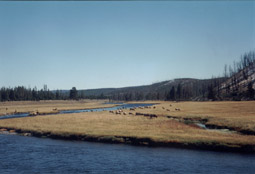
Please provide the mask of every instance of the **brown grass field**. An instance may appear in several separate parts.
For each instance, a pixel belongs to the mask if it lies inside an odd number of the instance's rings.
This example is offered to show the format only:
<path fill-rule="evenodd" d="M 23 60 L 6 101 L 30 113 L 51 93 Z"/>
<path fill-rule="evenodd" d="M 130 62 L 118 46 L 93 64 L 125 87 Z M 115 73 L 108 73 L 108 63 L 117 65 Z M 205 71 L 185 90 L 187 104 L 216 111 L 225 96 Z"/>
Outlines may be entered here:
<path fill-rule="evenodd" d="M 156 108 L 137 108 L 134 112 L 127 109 L 123 109 L 127 114 L 117 115 L 108 111 L 70 114 L 63 114 L 44 116 L 40 116 L 0 120 L 0 128 L 14 129 L 18 132 L 29 132 L 35 135 L 39 135 L 62 138 L 66 137 L 83 140 L 104 141 L 113 142 L 135 144 L 149 144 L 169 146 L 174 145 L 179 146 L 202 148 L 216 150 L 227 150 L 255 152 L 255 101 L 235 102 L 157 102 Z M 107 107 L 99 101 L 46 101 L 44 102 L 10 102 L 0 103 L 1 113 L 6 107 L 12 111 L 16 109 L 21 112 L 31 111 L 37 109 L 43 112 L 50 112 L 55 106 L 59 109 L 73 109 Z M 193 124 L 186 124 L 185 120 L 197 121 L 206 120 L 205 124 L 217 127 L 229 128 L 229 129 L 237 131 L 232 133 L 223 131 L 203 129 Z M 159 117 L 150 119 L 149 117 L 135 115 L 136 112 L 147 114 L 155 114 Z M 129 115 L 130 111 L 134 115 Z M 178 107 L 180 111 L 176 110 Z"/>
<path fill-rule="evenodd" d="M 16 112 L 21 113 L 33 112 L 37 111 L 40 113 L 45 113 L 43 114 L 49 113 L 56 112 L 55 109 L 60 110 L 66 110 L 85 109 L 92 108 L 109 107 L 116 106 L 112 104 L 102 104 L 108 101 L 106 100 L 81 100 L 77 101 L 69 100 L 57 100 L 59 101 L 52 100 L 48 100 L 46 101 L 18 101 L 4 102 L 0 102 L 0 115 L 12 114 Z"/>

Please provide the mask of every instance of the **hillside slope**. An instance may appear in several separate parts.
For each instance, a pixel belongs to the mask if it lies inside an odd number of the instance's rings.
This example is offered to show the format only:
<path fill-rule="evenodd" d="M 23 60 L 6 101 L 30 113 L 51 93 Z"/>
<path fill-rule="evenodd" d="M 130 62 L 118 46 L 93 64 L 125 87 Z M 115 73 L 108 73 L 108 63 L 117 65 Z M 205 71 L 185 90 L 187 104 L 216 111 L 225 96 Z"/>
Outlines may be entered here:
<path fill-rule="evenodd" d="M 255 79 L 255 67 L 252 63 L 250 66 L 248 66 L 234 74 L 221 84 L 220 89 L 220 94 L 226 98 L 231 99 L 233 98 L 237 100 L 245 100 L 254 99 Z"/>
<path fill-rule="evenodd" d="M 241 58 L 239 62 L 233 62 L 233 66 L 229 66 L 225 65 L 224 73 L 224 77 L 213 78 L 209 79 L 204 79 L 184 78 L 169 80 L 156 83 L 149 85 L 138 86 L 118 88 L 107 88 L 95 89 L 81 90 L 80 92 L 85 94 L 86 98 L 108 98 L 114 100 L 124 100 L 128 101 L 133 100 L 251 100 L 255 99 L 255 51 L 250 51 L 249 53 L 245 53 Z"/>
<path fill-rule="evenodd" d="M 128 100 L 126 101 L 133 100 L 168 100 L 166 99 L 173 100 L 206 100 L 207 93 L 209 84 L 212 84 L 215 79 L 202 79 L 182 78 L 180 79 L 176 79 L 155 83 L 150 85 L 138 86 L 119 88 L 108 88 L 96 89 L 82 90 L 87 97 L 103 97 L 108 98 L 114 100 Z M 169 96 L 170 90 L 174 90 L 174 96 Z M 217 81 L 222 81 L 224 78 L 217 78 L 216 77 Z"/>

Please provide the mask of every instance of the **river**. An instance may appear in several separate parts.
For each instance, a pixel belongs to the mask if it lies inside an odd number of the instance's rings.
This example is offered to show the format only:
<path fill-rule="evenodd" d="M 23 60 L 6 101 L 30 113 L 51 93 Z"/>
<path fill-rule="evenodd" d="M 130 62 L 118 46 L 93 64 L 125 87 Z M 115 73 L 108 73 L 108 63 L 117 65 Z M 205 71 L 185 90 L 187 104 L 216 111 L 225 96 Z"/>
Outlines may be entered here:
<path fill-rule="evenodd" d="M 127 103 L 118 103 L 119 105 L 112 107 L 99 108 L 89 109 L 78 109 L 72 110 L 61 110 L 57 113 L 53 113 L 45 114 L 43 115 L 48 115 L 65 114 L 77 113 L 86 112 L 98 112 L 106 110 L 108 111 L 112 110 L 125 109 L 140 107 L 151 106 L 155 104 L 138 103 L 129 104 Z M 29 117 L 29 113 L 18 113 L 16 114 L 9 114 L 2 116 L 0 116 L 0 119 L 9 119 L 14 118 Z M 105 103 L 108 104 L 114 104 L 112 103 Z"/>
<path fill-rule="evenodd" d="M 182 149 L 168 148 L 137 147 L 128 145 L 114 144 L 93 143 L 89 142 L 73 141 L 56 140 L 44 138 L 27 137 L 16 135 L 10 135 L 0 134 L 0 174 L 11 173 L 59 173 L 63 174 L 68 173 L 112 173 L 137 173 L 141 174 L 146 173 L 172 173 L 179 174 L 186 173 L 197 174 L 202 173 L 211 174 L 220 173 L 239 174 L 243 173 L 248 174 L 254 174 L 255 168 L 255 155 L 232 153 L 204 151 Z"/>

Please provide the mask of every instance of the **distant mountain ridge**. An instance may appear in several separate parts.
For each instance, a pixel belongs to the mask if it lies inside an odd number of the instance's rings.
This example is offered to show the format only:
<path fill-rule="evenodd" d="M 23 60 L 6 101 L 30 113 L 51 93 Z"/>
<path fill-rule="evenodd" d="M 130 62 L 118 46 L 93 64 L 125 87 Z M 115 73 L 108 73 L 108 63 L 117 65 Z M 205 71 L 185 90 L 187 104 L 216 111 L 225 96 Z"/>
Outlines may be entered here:
<path fill-rule="evenodd" d="M 170 80 L 154 83 L 150 85 L 135 86 L 118 88 L 104 88 L 96 89 L 80 90 L 80 92 L 84 92 L 85 96 L 93 98 L 93 97 L 100 96 L 107 98 L 109 98 L 115 100 L 166 100 L 166 97 L 170 90 L 173 88 L 177 90 L 179 85 L 179 96 L 175 97 L 181 100 L 195 99 L 199 96 L 201 98 L 205 97 L 207 89 L 206 89 L 209 84 L 211 83 L 212 79 L 204 79 L 184 78 L 180 78 L 176 79 Z M 223 78 L 219 78 L 217 79 L 221 79 Z"/>
<path fill-rule="evenodd" d="M 183 101 L 194 100 L 198 101 L 209 100 L 255 100 L 255 51 L 243 54 L 239 62 L 234 62 L 232 67 L 225 65 L 223 77 L 216 77 L 209 79 L 181 78 L 163 81 L 147 85 L 136 86 L 117 88 L 104 88 L 94 89 L 78 90 L 74 87 L 70 90 L 54 90 L 50 91 L 47 87 L 47 85 L 44 85 L 43 89 L 38 90 L 35 86 L 33 89 L 22 86 L 19 86 L 11 88 L 2 87 L 0 90 L 0 101 L 11 101 L 34 100 L 47 100 L 88 99 L 104 99 L 128 101 L 137 100 L 164 100 Z"/>
<path fill-rule="evenodd" d="M 85 96 L 85 98 L 96 99 L 103 99 L 107 98 L 113 100 L 124 100 L 128 101 L 135 100 L 194 100 L 198 101 L 205 100 L 245 100 L 254 98 L 254 93 L 248 94 L 247 91 L 255 89 L 255 69 L 253 65 L 249 65 L 244 69 L 242 69 L 235 73 L 232 73 L 230 77 L 223 77 L 207 79 L 183 78 L 173 79 L 155 83 L 148 85 L 135 86 L 116 88 L 102 88 L 94 89 L 78 90 L 79 93 L 83 93 Z M 68 95 L 69 90 L 61 90 L 62 94 Z M 171 90 L 174 91 L 170 97 Z"/>
<path fill-rule="evenodd" d="M 180 100 L 255 100 L 255 51 L 251 51 L 241 56 L 240 61 L 237 62 L 233 61 L 233 66 L 229 65 L 230 66 L 225 65 L 223 77 L 219 77 L 208 79 L 182 78 L 174 79 L 151 84 L 151 85 L 136 86 L 119 88 L 106 88 L 96 89 L 82 90 L 85 94 L 85 96 L 101 96 L 101 98 L 108 98 L 114 100 Z"/>

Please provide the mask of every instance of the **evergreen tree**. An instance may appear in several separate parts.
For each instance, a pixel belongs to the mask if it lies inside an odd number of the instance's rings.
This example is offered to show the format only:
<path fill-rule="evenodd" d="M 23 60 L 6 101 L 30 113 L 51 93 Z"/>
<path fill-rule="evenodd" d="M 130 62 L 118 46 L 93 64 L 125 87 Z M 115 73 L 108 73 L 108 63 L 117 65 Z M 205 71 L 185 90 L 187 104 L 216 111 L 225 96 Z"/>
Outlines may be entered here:
<path fill-rule="evenodd" d="M 180 99 L 181 99 L 182 95 L 181 97 L 181 84 L 179 82 L 177 89 L 177 98 Z"/>
<path fill-rule="evenodd" d="M 10 99 L 10 100 L 14 101 L 15 99 L 16 101 L 14 89 L 11 89 L 10 92 L 10 97 L 9 95 Z"/>
<path fill-rule="evenodd" d="M 175 100 L 176 99 L 175 94 L 175 87 L 173 86 L 170 91 L 167 95 L 166 100 Z"/>
<path fill-rule="evenodd" d="M 57 100 L 61 99 L 60 92 L 58 89 L 56 92 L 56 98 L 55 96 L 56 100 Z"/>
<path fill-rule="evenodd" d="M 173 86 L 170 92 L 170 98 L 171 100 L 175 100 L 176 99 L 175 92 L 175 87 Z"/>
<path fill-rule="evenodd" d="M 32 100 L 38 100 L 37 89 L 35 88 L 37 87 L 33 88 L 32 93 Z"/>
<path fill-rule="evenodd" d="M 213 87 L 211 84 L 208 88 L 208 99 L 215 100 L 215 94 L 213 88 Z"/>
<path fill-rule="evenodd" d="M 253 89 L 253 85 L 251 81 L 248 85 L 247 97 L 250 99 L 254 99 L 255 90 Z"/>
<path fill-rule="evenodd" d="M 160 94 L 161 93 L 157 92 L 157 100 L 160 100 Z"/>
<path fill-rule="evenodd" d="M 77 92 L 76 87 L 72 87 L 72 89 L 70 91 L 70 97 L 69 95 L 70 99 L 76 100 L 77 98 L 78 100 L 78 90 Z"/>

